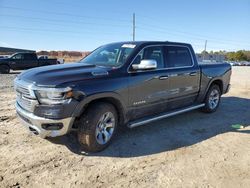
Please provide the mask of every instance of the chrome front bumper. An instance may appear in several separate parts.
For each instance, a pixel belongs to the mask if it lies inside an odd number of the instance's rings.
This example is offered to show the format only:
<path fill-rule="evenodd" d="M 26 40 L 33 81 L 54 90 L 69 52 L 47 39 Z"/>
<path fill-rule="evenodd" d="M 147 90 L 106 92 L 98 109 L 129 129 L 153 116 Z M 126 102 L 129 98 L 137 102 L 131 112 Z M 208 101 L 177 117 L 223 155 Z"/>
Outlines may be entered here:
<path fill-rule="evenodd" d="M 74 118 L 71 117 L 63 119 L 57 120 L 49 119 L 41 117 L 35 116 L 35 115 L 31 113 L 26 111 L 20 107 L 18 103 L 15 104 L 15 105 L 17 113 L 22 123 L 32 132 L 37 135 L 38 135 L 43 138 L 50 137 L 55 137 L 67 134 L 71 129 L 74 121 Z M 42 128 L 42 125 L 45 124 L 52 124 L 54 123 L 62 123 L 63 125 L 63 127 L 59 130 L 46 130 Z"/>

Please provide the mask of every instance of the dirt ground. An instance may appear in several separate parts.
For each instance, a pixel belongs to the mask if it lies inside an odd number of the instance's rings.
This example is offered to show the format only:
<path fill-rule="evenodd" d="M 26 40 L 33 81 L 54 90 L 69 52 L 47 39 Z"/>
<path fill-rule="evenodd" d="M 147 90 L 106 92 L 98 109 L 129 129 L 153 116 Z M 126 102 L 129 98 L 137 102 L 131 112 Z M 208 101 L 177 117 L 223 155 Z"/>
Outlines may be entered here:
<path fill-rule="evenodd" d="M 222 98 L 222 102 L 217 112 L 212 114 L 205 114 L 198 111 L 191 112 L 166 119 L 144 126 L 122 132 L 117 136 L 112 144 L 105 151 L 94 154 L 87 154 L 81 151 L 74 134 L 47 140 L 32 135 L 21 125 L 16 117 L 14 107 L 15 97 L 12 83 L 17 74 L 0 75 L 0 187 L 101 187 L 227 187 L 250 187 L 250 67 L 234 67 L 231 81 L 232 85 L 231 91 Z M 243 129 L 235 129 L 231 127 L 235 124 L 245 125 Z"/>

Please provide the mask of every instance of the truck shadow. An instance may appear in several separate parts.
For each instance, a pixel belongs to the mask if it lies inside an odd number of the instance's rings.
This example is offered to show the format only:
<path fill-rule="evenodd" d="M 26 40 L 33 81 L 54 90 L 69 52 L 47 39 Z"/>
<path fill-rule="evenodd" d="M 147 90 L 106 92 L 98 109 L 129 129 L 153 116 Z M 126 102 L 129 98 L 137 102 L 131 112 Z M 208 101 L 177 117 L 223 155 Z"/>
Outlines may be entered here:
<path fill-rule="evenodd" d="M 81 148 L 77 141 L 76 132 L 62 137 L 48 139 L 53 143 L 65 145 L 73 152 L 80 155 L 93 156 L 102 156 L 119 157 L 123 158 L 144 156 L 173 150 L 194 145 L 218 135 L 230 132 L 236 132 L 240 134 L 249 134 L 250 130 L 246 128 L 242 129 L 236 129 L 231 126 L 237 124 L 248 126 L 250 125 L 250 99 L 234 97 L 223 97 L 221 104 L 217 112 L 211 114 L 207 114 L 197 111 L 195 111 L 169 118 L 154 122 L 147 125 L 132 129 L 128 129 L 121 132 L 115 137 L 111 145 L 103 151 L 98 153 L 85 153 Z"/>

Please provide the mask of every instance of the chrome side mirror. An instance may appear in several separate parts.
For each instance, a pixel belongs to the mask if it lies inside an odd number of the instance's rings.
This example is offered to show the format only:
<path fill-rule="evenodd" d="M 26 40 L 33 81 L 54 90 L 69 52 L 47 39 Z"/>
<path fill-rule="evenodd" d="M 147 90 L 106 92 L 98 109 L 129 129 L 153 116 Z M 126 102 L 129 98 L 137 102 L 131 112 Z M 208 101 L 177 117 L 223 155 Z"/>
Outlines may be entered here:
<path fill-rule="evenodd" d="M 146 60 L 141 60 L 140 64 L 133 64 L 132 67 L 134 70 L 146 70 L 155 69 L 157 68 L 157 64 L 156 60 L 150 59 Z"/>

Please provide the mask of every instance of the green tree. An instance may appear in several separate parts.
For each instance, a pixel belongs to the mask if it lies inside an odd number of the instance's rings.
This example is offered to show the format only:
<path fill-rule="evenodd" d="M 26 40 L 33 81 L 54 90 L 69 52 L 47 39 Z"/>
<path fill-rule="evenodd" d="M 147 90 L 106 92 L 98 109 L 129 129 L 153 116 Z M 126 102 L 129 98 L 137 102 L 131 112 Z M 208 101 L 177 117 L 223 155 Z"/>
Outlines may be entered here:
<path fill-rule="evenodd" d="M 242 50 L 238 51 L 237 51 L 235 55 L 235 59 L 238 61 L 246 61 L 247 60 L 247 56 L 244 54 Z"/>
<path fill-rule="evenodd" d="M 237 53 L 233 52 L 228 52 L 226 55 L 226 59 L 230 61 L 235 61 L 236 60 L 236 56 L 234 55 Z"/>

